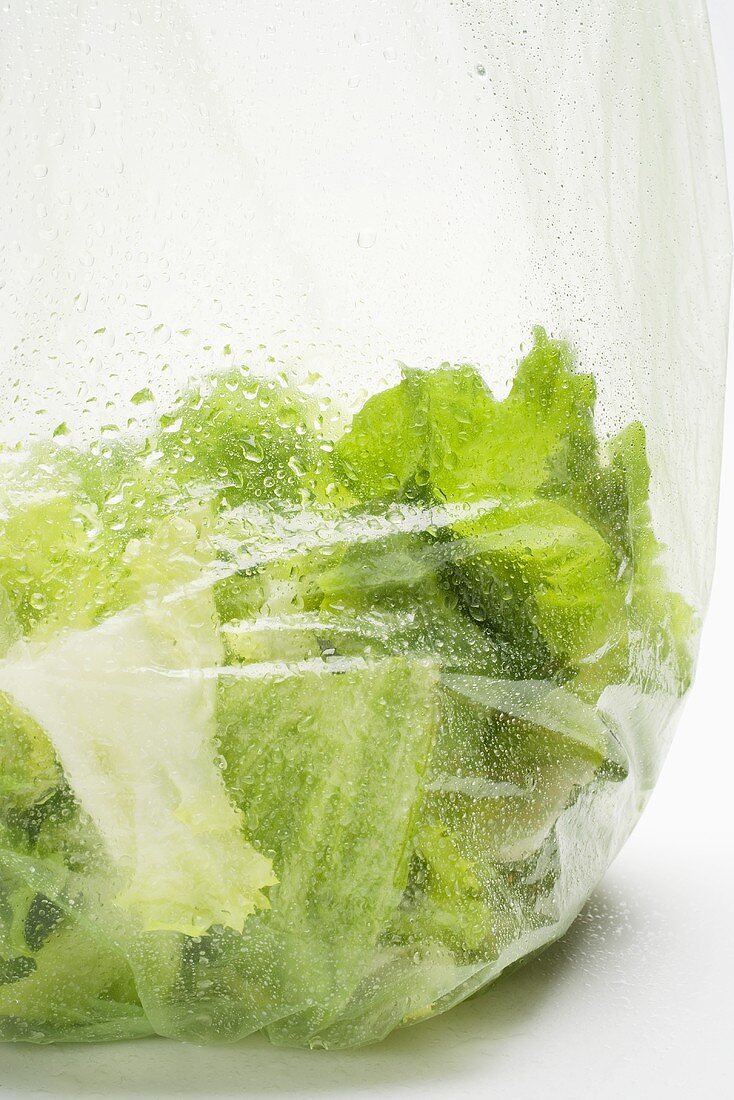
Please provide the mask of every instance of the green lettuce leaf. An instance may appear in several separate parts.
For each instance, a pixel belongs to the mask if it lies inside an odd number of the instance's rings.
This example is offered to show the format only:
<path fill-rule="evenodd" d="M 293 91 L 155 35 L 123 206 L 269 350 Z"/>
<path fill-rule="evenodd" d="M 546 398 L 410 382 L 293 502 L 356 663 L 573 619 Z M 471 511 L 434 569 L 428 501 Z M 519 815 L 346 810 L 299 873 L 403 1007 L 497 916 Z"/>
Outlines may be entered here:
<path fill-rule="evenodd" d="M 140 1038 L 153 1032 L 140 1005 L 131 971 L 118 951 L 88 929 L 64 916 L 37 952 L 23 957 L 24 966 L 16 965 L 16 971 L 10 980 L 0 978 L 0 1038 L 40 1042 L 67 1041 L 101 1041 Z"/>
<path fill-rule="evenodd" d="M 463 541 L 459 558 L 450 575 L 463 600 L 471 599 L 475 614 L 486 622 L 491 630 L 526 640 L 529 653 L 542 642 L 553 657 L 572 667 L 609 641 L 623 605 L 625 591 L 618 581 L 618 566 L 611 549 L 596 529 L 576 515 L 552 501 L 534 500 L 491 509 L 477 519 L 456 524 L 453 533 Z"/>
<path fill-rule="evenodd" d="M 132 574 L 140 573 L 141 606 L 113 615 L 87 631 L 67 631 L 48 643 L 20 643 L 0 665 L 0 687 L 41 727 L 52 744 L 74 794 L 98 830 L 119 879 L 115 902 L 135 914 L 144 929 L 166 929 L 197 934 L 218 923 L 240 929 L 248 915 L 267 902 L 261 890 L 274 882 L 270 863 L 244 840 L 241 817 L 229 801 L 214 756 L 216 673 L 223 654 L 210 590 L 195 586 L 202 572 L 195 527 L 183 519 L 167 521 L 151 544 L 140 544 L 128 554 Z M 158 569 L 150 569 L 153 549 Z M 159 581 L 168 569 L 168 586 Z"/>
<path fill-rule="evenodd" d="M 267 379 L 253 377 L 245 369 L 234 369 L 204 379 L 202 383 L 181 397 L 177 404 L 161 418 L 160 449 L 183 490 L 198 486 L 234 507 L 249 501 L 298 501 L 314 493 L 327 458 L 320 445 L 321 419 L 318 407 L 281 378 Z"/>
<path fill-rule="evenodd" d="M 214 374 L 183 394 L 150 431 L 76 447 L 65 438 L 0 457 L 0 1037 L 35 1040 L 120 1038 L 155 1033 L 196 1041 L 233 1040 L 262 1027 L 279 1044 L 336 1046 L 365 1042 L 444 1007 L 530 933 L 538 944 L 558 927 L 564 853 L 555 833 L 564 811 L 627 775 L 628 760 L 599 700 L 615 684 L 673 701 L 688 688 L 697 621 L 682 597 L 671 592 L 650 509 L 650 469 L 643 426 L 634 423 L 605 443 L 594 429 L 594 379 L 577 371 L 570 348 L 537 330 L 506 397 L 499 401 L 472 366 L 404 369 L 400 384 L 371 397 L 340 436 L 328 400 L 307 397 L 283 377 L 255 378 L 243 369 Z"/>
<path fill-rule="evenodd" d="M 402 383 L 369 399 L 335 447 L 335 464 L 357 496 L 362 500 L 385 499 L 408 493 L 441 501 L 471 501 L 510 495 L 528 497 L 548 479 L 553 463 L 558 464 L 573 434 L 590 433 L 595 390 L 591 376 L 575 373 L 568 345 L 549 340 L 542 329 L 535 329 L 535 347 L 520 364 L 509 395 L 502 402 L 495 399 L 474 367 L 446 365 L 428 372 L 405 369 Z"/>
<path fill-rule="evenodd" d="M 340 1013 L 371 964 L 378 938 L 406 883 L 411 836 L 419 806 L 420 782 L 426 768 L 437 724 L 437 673 L 431 662 L 392 658 L 370 663 L 362 659 L 304 661 L 288 670 L 243 665 L 243 675 L 224 676 L 220 688 L 221 750 L 228 764 L 225 774 L 229 789 L 247 817 L 255 844 L 272 853 L 279 884 L 270 893 L 272 909 L 267 922 L 293 944 L 282 960 L 284 990 L 298 990 L 307 974 L 309 1007 L 269 1027 L 273 1041 L 307 1041 Z"/>
<path fill-rule="evenodd" d="M 0 694 L 0 820 L 7 820 L 8 816 L 23 812 L 47 798 L 62 784 L 63 775 L 52 745 L 40 727 L 25 713 L 16 706 L 7 694 Z"/>

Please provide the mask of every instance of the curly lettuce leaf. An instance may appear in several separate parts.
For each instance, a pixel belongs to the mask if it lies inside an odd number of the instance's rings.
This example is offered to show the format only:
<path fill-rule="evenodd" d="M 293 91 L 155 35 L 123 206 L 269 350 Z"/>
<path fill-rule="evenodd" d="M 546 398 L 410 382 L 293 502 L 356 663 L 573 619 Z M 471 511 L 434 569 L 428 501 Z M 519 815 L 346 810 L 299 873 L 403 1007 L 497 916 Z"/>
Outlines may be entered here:
<path fill-rule="evenodd" d="M 246 502 L 299 501 L 329 484 L 323 468 L 327 460 L 321 445 L 321 417 L 317 406 L 282 378 L 256 378 L 244 369 L 235 368 L 207 378 L 179 399 L 176 405 L 161 418 L 160 448 L 175 478 L 184 490 L 198 486 L 234 508 Z"/>
<path fill-rule="evenodd" d="M 0 820 L 6 820 L 8 816 L 26 811 L 49 796 L 61 784 L 63 777 L 53 746 L 41 728 L 22 710 L 18 708 L 7 694 L 0 694 Z"/>
<path fill-rule="evenodd" d="M 270 862 L 245 841 L 241 816 L 229 801 L 214 756 L 216 677 L 222 651 L 211 592 L 196 585 L 202 573 L 195 528 L 184 520 L 170 520 L 150 543 L 131 548 L 128 559 L 132 576 L 138 568 L 141 604 L 112 616 L 86 631 L 69 630 L 47 643 L 20 643 L 0 665 L 0 687 L 46 732 L 79 803 L 98 830 L 117 876 L 116 903 L 134 914 L 144 930 L 166 929 L 197 935 L 216 923 L 239 929 L 254 910 L 267 904 L 262 890 L 274 882 Z M 159 581 L 168 569 L 168 585 Z M 158 568 L 150 568 L 153 552 Z"/>
<path fill-rule="evenodd" d="M 369 399 L 333 447 L 319 405 L 279 378 L 257 379 L 238 369 L 213 376 L 182 395 L 149 436 L 80 449 L 58 442 L 23 456 L 0 490 L 0 1029 L 10 1038 L 110 1038 L 155 1032 L 191 1040 L 232 1039 L 264 1026 L 276 1042 L 330 1046 L 364 1041 L 435 1010 L 465 980 L 529 930 L 550 927 L 560 862 L 553 835 L 559 816 L 593 784 L 623 778 L 627 762 L 596 708 L 610 684 L 681 694 L 689 682 L 693 613 L 669 588 L 652 524 L 644 430 L 634 424 L 603 446 L 594 431 L 594 380 L 576 370 L 569 348 L 538 329 L 506 399 L 499 401 L 471 366 L 404 371 L 400 384 Z M 74 953 L 87 969 L 74 1000 Z"/>
<path fill-rule="evenodd" d="M 152 1028 L 140 1005 L 132 974 L 120 953 L 100 936 L 91 934 L 89 929 L 67 917 L 62 917 L 36 952 L 22 957 L 23 966 L 18 965 L 10 980 L 0 978 L 0 1038 L 38 1042 L 69 1041 L 102 1041 L 137 1038 L 152 1034 Z"/>
<path fill-rule="evenodd" d="M 543 899 L 555 876 L 551 867 L 544 881 L 538 878 L 539 854 L 553 845 L 553 829 L 560 814 L 573 802 L 577 792 L 603 773 L 614 780 L 625 776 L 625 758 L 594 709 L 554 683 L 498 681 L 483 676 L 447 674 L 442 679 L 442 721 L 424 787 L 423 813 L 416 833 L 408 890 L 391 924 L 391 937 L 399 943 L 437 943 L 449 947 L 459 962 L 495 959 L 500 950 L 526 929 L 544 924 Z"/>
<path fill-rule="evenodd" d="M 429 371 L 404 370 L 404 378 L 396 387 L 370 397 L 335 447 L 335 463 L 356 495 L 363 500 L 386 499 L 411 492 L 441 501 L 470 501 L 505 496 L 531 496 L 547 479 L 573 434 L 590 433 L 595 390 L 591 376 L 576 373 L 567 345 L 549 340 L 543 329 L 536 329 L 534 349 L 521 361 L 510 392 L 503 402 L 495 399 L 477 371 L 469 366 L 445 366 Z"/>
<path fill-rule="evenodd" d="M 254 842 L 272 853 L 279 884 L 270 893 L 272 908 L 266 921 L 292 945 L 282 958 L 284 990 L 298 990 L 304 973 L 308 975 L 311 1006 L 268 1028 L 274 1041 L 304 1041 L 338 1016 L 371 964 L 380 932 L 406 885 L 411 836 L 419 806 L 421 779 L 425 772 L 437 726 L 437 672 L 432 662 L 393 658 L 376 661 L 337 658 L 302 662 L 291 667 L 243 666 L 241 675 L 224 676 L 220 688 L 221 750 L 228 764 L 225 774 L 228 787 L 250 822 Z"/>
<path fill-rule="evenodd" d="M 623 604 L 624 592 L 618 581 L 618 566 L 611 549 L 596 529 L 553 501 L 533 500 L 493 508 L 475 520 L 455 524 L 454 533 L 463 543 L 451 576 L 465 599 L 468 594 L 491 631 L 527 639 L 528 650 L 541 639 L 552 655 L 572 667 L 609 641 Z"/>
<path fill-rule="evenodd" d="M 47 640 L 63 628 L 85 629 L 122 606 L 118 588 L 125 548 L 131 540 L 149 536 L 164 515 L 185 509 L 187 501 L 145 444 L 125 441 L 83 450 L 60 444 L 41 445 L 19 458 L 0 486 L 0 628 L 9 610 L 24 634 Z"/>

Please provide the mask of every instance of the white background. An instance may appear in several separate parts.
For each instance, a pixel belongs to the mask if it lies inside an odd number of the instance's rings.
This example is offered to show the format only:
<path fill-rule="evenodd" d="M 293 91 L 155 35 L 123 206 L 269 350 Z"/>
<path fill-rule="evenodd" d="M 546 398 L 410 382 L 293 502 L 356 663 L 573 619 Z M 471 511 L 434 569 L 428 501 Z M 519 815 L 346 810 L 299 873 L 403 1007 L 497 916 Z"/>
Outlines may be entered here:
<path fill-rule="evenodd" d="M 640 825 L 569 935 L 532 965 L 500 981 L 489 993 L 419 1027 L 396 1033 L 379 1047 L 344 1053 L 277 1051 L 258 1038 L 236 1048 L 200 1049 L 153 1040 L 132 1045 L 42 1048 L 4 1046 L 0 1051 L 0 1093 L 4 1096 L 211 1098 L 242 1096 L 320 1097 L 484 1097 L 604 1100 L 614 1097 L 719 1100 L 734 1092 L 734 872 L 732 823 L 734 755 L 732 623 L 734 619 L 734 396 L 729 392 L 717 572 L 697 678 L 663 776 Z M 734 165 L 734 6 L 730 0 L 709 0 L 719 72 L 730 165 Z"/>

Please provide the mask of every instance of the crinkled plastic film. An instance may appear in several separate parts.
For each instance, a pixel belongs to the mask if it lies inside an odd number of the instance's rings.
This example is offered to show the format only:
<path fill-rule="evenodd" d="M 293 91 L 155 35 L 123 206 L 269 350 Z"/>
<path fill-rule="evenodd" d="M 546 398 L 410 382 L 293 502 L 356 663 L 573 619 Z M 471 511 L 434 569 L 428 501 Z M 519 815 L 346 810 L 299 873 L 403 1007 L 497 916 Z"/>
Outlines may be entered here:
<path fill-rule="evenodd" d="M 717 91 L 704 0 L 526 0 L 267 3 L 60 2 L 5 6 L 2 21 L 0 300 L 5 346 L 0 463 L 0 1038 L 37 1042 L 124 1039 L 156 1034 L 197 1042 L 233 1041 L 261 1029 L 277 1044 L 337 1047 L 368 1043 L 452 1006 L 564 933 L 637 821 L 658 775 L 693 669 L 713 565 L 731 246 Z"/>

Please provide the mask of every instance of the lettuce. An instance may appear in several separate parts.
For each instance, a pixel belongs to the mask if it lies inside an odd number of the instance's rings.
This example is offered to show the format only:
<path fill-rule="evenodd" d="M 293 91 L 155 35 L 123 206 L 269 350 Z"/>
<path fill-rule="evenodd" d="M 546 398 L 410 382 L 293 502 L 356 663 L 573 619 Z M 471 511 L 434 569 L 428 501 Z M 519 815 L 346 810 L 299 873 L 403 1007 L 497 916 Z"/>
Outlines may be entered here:
<path fill-rule="evenodd" d="M 152 543 L 128 546 L 129 572 L 137 581 L 141 604 L 109 617 L 87 631 L 67 630 L 50 642 L 19 642 L 0 665 L 0 686 L 45 731 L 78 802 L 97 828 L 117 878 L 115 902 L 136 915 L 143 929 L 167 929 L 196 935 L 217 923 L 241 929 L 247 916 L 266 902 L 260 890 L 274 881 L 268 860 L 254 851 L 243 838 L 241 820 L 228 800 L 214 757 L 216 670 L 223 654 L 210 593 L 186 587 L 201 574 L 195 527 L 181 518 L 165 521 Z M 164 562 L 171 588 L 158 580 Z M 213 849 L 219 854 L 215 866 L 210 862 Z"/>
<path fill-rule="evenodd" d="M 220 690 L 220 726 L 229 787 L 253 823 L 253 840 L 265 851 L 271 851 L 279 884 L 270 891 L 269 925 L 290 938 L 294 949 L 284 954 L 284 990 L 297 988 L 304 972 L 310 975 L 308 995 L 313 1006 L 269 1026 L 271 1037 L 277 1041 L 307 1039 L 338 1015 L 371 963 L 381 930 L 407 883 L 411 836 L 419 806 L 420 784 L 427 767 L 438 719 L 437 670 L 433 662 L 391 658 L 378 660 L 323 658 L 296 663 L 287 671 L 250 666 L 253 675 L 222 678 Z"/>
<path fill-rule="evenodd" d="M 568 665 L 576 665 L 610 639 L 610 628 L 623 607 L 624 591 L 617 578 L 618 568 L 613 552 L 598 531 L 575 514 L 552 501 L 536 500 L 497 507 L 476 519 L 455 525 L 455 535 L 462 540 L 462 553 L 455 567 L 455 582 L 463 594 L 472 593 L 474 615 L 486 618 L 497 635 L 508 632 L 521 637 L 523 629 L 530 632 L 529 645 L 537 638 L 543 639 L 551 655 Z"/>
<path fill-rule="evenodd" d="M 684 599 L 670 590 L 650 510 L 650 469 L 643 426 L 633 423 L 606 441 L 594 431 L 594 379 L 578 371 L 569 347 L 538 330 L 503 401 L 470 365 L 404 370 L 398 385 L 370 397 L 343 431 L 327 403 L 306 397 L 283 377 L 256 378 L 245 368 L 215 374 L 183 393 L 149 433 L 78 447 L 61 437 L 27 452 L 2 453 L 0 487 L 0 1036 L 37 1041 L 123 1038 L 155 1033 L 196 1041 L 232 1040 L 262 1028 L 276 1044 L 341 1046 L 370 1041 L 443 1008 L 561 929 L 560 898 L 567 874 L 569 817 L 584 800 L 612 799 L 630 764 L 601 698 L 616 685 L 675 698 L 688 688 L 697 621 Z"/>
<path fill-rule="evenodd" d="M 493 500 L 498 496 L 530 496 L 548 479 L 552 465 L 568 450 L 575 435 L 589 434 L 595 393 L 592 377 L 575 373 L 567 345 L 549 340 L 542 329 L 535 330 L 535 346 L 520 364 L 509 394 L 504 401 L 496 401 L 475 368 L 443 366 L 430 372 L 406 369 L 400 385 L 370 398 L 335 447 L 335 460 L 355 493 L 365 500 L 426 492 L 441 501 Z"/>
<path fill-rule="evenodd" d="M 173 409 L 161 418 L 160 448 L 182 492 L 198 488 L 233 507 L 251 501 L 299 500 L 315 491 L 319 472 L 326 461 L 318 436 L 321 415 L 315 405 L 281 379 L 259 379 L 242 370 L 234 369 L 209 378 L 181 397 Z"/>
<path fill-rule="evenodd" d="M 132 973 L 119 953 L 99 936 L 90 935 L 89 930 L 67 918 L 62 918 L 62 928 L 55 929 L 34 955 L 21 956 L 11 973 L 6 966 L 4 978 L 0 975 L 0 1036 L 5 1039 L 17 1039 L 36 1042 L 65 1041 L 101 1041 L 138 1038 L 151 1034 L 152 1029 L 140 1004 Z"/>
<path fill-rule="evenodd" d="M 42 728 L 25 713 L 17 707 L 8 695 L 0 694 L 0 757 L 2 764 L 0 775 L 0 818 L 7 819 L 8 815 L 19 814 L 44 801 L 61 785 L 63 774 L 52 745 Z"/>

